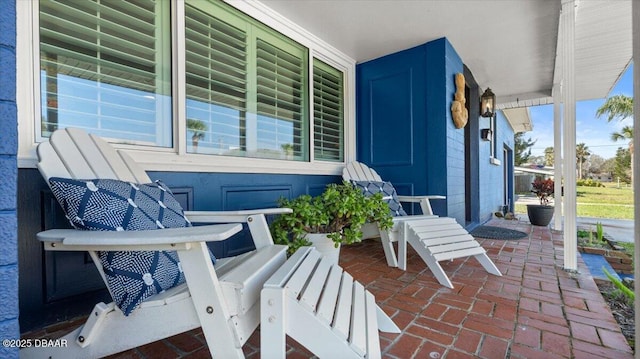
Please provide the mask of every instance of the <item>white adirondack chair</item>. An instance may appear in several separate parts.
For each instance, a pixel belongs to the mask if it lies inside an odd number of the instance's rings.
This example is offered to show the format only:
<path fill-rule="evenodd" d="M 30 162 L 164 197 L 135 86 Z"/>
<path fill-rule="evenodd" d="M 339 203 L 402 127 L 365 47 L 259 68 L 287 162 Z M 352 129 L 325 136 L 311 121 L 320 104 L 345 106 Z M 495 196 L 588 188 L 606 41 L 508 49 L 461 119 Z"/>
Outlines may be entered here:
<path fill-rule="evenodd" d="M 453 289 L 453 285 L 442 267 L 438 262 L 444 260 L 450 260 L 462 257 L 474 256 L 489 273 L 499 276 L 503 275 L 487 255 L 485 250 L 480 245 L 454 218 L 434 216 L 430 201 L 434 199 L 445 199 L 446 197 L 438 195 L 412 196 L 405 196 L 397 195 L 398 199 L 402 202 L 419 203 L 423 214 L 394 217 L 394 224 L 390 231 L 380 231 L 375 224 L 371 224 L 363 230 L 366 238 L 380 237 L 383 245 L 388 265 L 406 270 L 406 249 L 407 243 L 413 247 L 434 274 L 439 283 Z M 357 162 L 352 162 L 343 169 L 343 179 L 349 181 L 365 181 L 384 182 L 378 173 L 364 164 Z M 396 257 L 393 242 L 398 242 L 398 257 Z"/>
<path fill-rule="evenodd" d="M 97 303 L 84 325 L 63 337 L 66 346 L 22 349 L 21 358 L 92 358 L 103 357 L 200 327 L 212 356 L 216 358 L 244 358 L 242 347 L 260 323 L 260 298 L 264 283 L 273 275 L 280 279 L 295 276 L 298 281 L 310 280 L 311 273 L 300 271 L 301 263 L 308 260 L 300 255 L 286 261 L 286 246 L 274 245 L 264 215 L 291 211 L 287 209 L 266 209 L 254 211 L 185 212 L 192 222 L 205 223 L 228 223 L 202 226 L 144 231 L 130 231 L 110 232 L 53 229 L 39 233 L 38 237 L 47 251 L 88 251 L 106 284 L 106 277 L 96 251 L 165 250 L 177 251 L 186 283 L 148 298 L 127 317 L 115 304 Z M 68 128 L 54 132 L 49 141 L 38 145 L 39 169 L 46 180 L 52 177 L 62 177 L 80 179 L 117 179 L 134 183 L 150 183 L 150 178 L 125 152 L 116 150 L 99 137 L 77 129 Z M 370 298 L 371 294 L 365 291 L 357 295 L 366 297 L 343 313 L 336 314 L 336 318 L 353 317 L 375 325 L 365 332 L 365 343 L 378 342 L 378 329 L 397 332 L 398 328 Z M 246 223 L 252 235 L 256 250 L 231 258 L 220 259 L 213 266 L 205 242 L 225 240 L 242 229 L 241 223 Z M 328 277 L 325 284 L 314 271 L 315 282 L 305 285 L 308 292 L 317 291 L 325 298 L 324 287 L 334 287 L 340 284 L 340 278 Z M 296 322 L 288 313 L 290 307 L 282 306 L 277 310 L 270 308 L 270 318 L 287 318 L 287 322 Z M 261 355 L 265 357 L 277 357 L 285 350 L 271 343 Z M 380 358 L 380 350 L 370 343 L 364 356 Z M 363 357 L 356 349 L 341 353 L 342 357 Z M 315 349 L 315 339 L 301 338 L 302 345 Z M 318 319 L 303 324 L 313 328 L 326 326 Z M 323 339 L 345 342 L 339 335 Z M 289 326 L 282 326 L 280 336 L 288 334 Z M 364 316 L 357 314 L 364 310 L 358 308 L 367 308 Z M 280 290 L 287 293 L 288 287 L 284 286 Z M 359 341 L 353 347 L 362 348 Z M 315 252 L 305 248 L 306 254 Z M 349 335 L 360 340 L 361 336 Z M 271 291 L 278 289 L 271 285 Z"/>

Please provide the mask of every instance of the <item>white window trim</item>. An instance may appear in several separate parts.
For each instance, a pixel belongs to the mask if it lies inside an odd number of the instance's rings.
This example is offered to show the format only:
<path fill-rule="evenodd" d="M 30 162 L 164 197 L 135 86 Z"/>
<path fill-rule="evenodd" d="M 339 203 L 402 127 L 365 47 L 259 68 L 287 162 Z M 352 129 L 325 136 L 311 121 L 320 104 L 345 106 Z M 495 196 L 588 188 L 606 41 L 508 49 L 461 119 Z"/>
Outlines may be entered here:
<path fill-rule="evenodd" d="M 491 136 L 490 141 L 490 164 L 500 166 L 501 162 L 497 157 L 496 129 L 497 114 L 494 114 L 490 119 L 490 130 Z"/>
<path fill-rule="evenodd" d="M 309 62 L 311 68 L 314 57 L 328 63 L 344 73 L 344 131 L 344 162 L 314 161 L 313 156 L 313 139 L 310 138 L 310 161 L 291 161 L 256 158 L 192 154 L 186 152 L 186 121 L 184 47 L 184 0 L 179 0 L 172 3 L 172 33 L 176 35 L 172 40 L 172 63 L 174 70 L 172 74 L 173 112 L 173 127 L 174 143 L 172 148 L 151 147 L 119 144 L 113 144 L 117 148 L 124 149 L 147 171 L 257 173 L 296 174 L 341 175 L 345 163 L 355 160 L 355 61 L 335 48 L 261 3 L 256 1 L 236 0 L 225 0 L 230 5 L 301 44 L 309 49 Z M 19 133 L 18 164 L 19 168 L 35 168 L 37 163 L 36 147 L 39 141 L 37 137 L 36 119 L 40 119 L 39 62 L 39 38 L 38 1 L 16 1 L 17 22 L 16 26 L 17 36 L 16 47 L 18 127 Z M 310 114 L 313 114 L 313 101 L 309 101 Z M 310 118 L 311 130 L 314 119 Z"/>

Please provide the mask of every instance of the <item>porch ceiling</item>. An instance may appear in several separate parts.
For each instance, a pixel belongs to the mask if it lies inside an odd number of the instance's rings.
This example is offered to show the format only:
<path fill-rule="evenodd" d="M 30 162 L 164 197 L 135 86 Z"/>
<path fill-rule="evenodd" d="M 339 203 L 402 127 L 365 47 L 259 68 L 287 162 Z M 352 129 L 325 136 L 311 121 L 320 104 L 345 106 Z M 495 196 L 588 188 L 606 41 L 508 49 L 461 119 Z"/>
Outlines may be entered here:
<path fill-rule="evenodd" d="M 552 103 L 551 92 L 554 82 L 560 82 L 560 65 L 558 36 L 561 0 L 452 0 L 446 1 L 378 0 L 360 1 L 306 0 L 302 1 L 280 0 L 261 0 L 264 4 L 301 26 L 354 59 L 359 63 L 443 37 L 447 37 L 470 70 L 482 88 L 489 87 L 497 94 L 500 108 L 522 107 Z M 578 0 L 576 23 L 576 98 L 580 100 L 605 97 L 631 61 L 631 0 Z"/>

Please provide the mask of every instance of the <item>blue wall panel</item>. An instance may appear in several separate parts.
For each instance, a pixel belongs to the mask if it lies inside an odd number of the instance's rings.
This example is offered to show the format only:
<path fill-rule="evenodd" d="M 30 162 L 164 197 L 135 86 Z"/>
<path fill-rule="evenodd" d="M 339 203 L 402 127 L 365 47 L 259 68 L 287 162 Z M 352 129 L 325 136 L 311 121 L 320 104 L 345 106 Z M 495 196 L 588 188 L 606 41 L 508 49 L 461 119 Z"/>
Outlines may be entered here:
<path fill-rule="evenodd" d="M 154 180 L 160 179 L 172 188 L 191 188 L 193 192 L 193 210 L 236 210 L 275 207 L 280 197 L 292 198 L 304 194 L 319 195 L 327 184 L 341 181 L 340 177 L 336 176 L 259 174 L 227 173 L 162 172 L 149 172 L 149 176 Z"/>
<path fill-rule="evenodd" d="M 193 210 L 211 211 L 230 210 L 228 211 L 276 207 L 278 199 L 282 197 L 290 199 L 303 194 L 318 195 L 323 192 L 327 184 L 341 182 L 341 177 L 335 176 L 256 174 L 214 173 L 205 173 L 149 172 L 149 176 L 154 180 L 160 179 L 171 188 L 189 189 L 189 193 L 192 197 Z M 217 257 L 233 256 L 253 249 L 253 242 L 246 228 L 243 232 L 226 241 L 209 244 L 211 249 Z"/>
<path fill-rule="evenodd" d="M 371 120 L 371 139 L 370 144 L 371 162 L 372 166 L 388 166 L 409 165 L 413 163 L 412 131 L 413 127 L 412 104 L 412 72 L 409 67 L 399 72 L 373 79 L 369 83 L 370 89 L 369 93 Z"/>
<path fill-rule="evenodd" d="M 479 141 L 479 129 L 488 127 L 488 119 L 469 117 L 469 135 L 465 138 L 465 129 L 455 129 L 450 111 L 455 92 L 455 74 L 465 72 L 463 61 L 446 38 L 441 38 L 416 47 L 392 54 L 357 65 L 356 71 L 357 89 L 357 159 L 371 166 L 385 179 L 394 183 L 399 194 L 438 194 L 447 196 L 446 201 L 433 201 L 434 213 L 455 218 L 460 224 L 472 226 L 484 221 L 503 203 L 504 166 L 489 165 L 489 149 L 487 142 Z M 513 148 L 513 132 L 503 116 L 498 118 L 497 131 L 498 157 L 502 157 L 502 147 Z M 469 106 L 476 106 L 478 98 L 468 98 Z M 476 83 L 472 93 L 478 94 Z"/>
<path fill-rule="evenodd" d="M 17 143 L 18 139 L 17 120 L 15 67 L 16 61 L 15 51 L 16 39 L 16 19 L 15 0 L 0 1 L 0 80 L 0 129 L 0 186 L 3 190 L 0 194 L 0 249 L 0 294 L 0 339 L 19 339 L 18 283 L 17 218 L 16 208 L 17 204 Z M 0 358 L 18 358 L 17 348 L 10 348 L 3 345 L 0 349 Z"/>
<path fill-rule="evenodd" d="M 404 195 L 427 194 L 428 190 L 425 179 L 427 175 L 427 125 L 424 120 L 427 107 L 425 81 L 425 59 L 426 54 L 424 46 L 420 46 L 357 65 L 356 69 L 357 85 L 356 89 L 357 109 L 356 131 L 357 135 L 357 159 L 375 169 L 382 178 L 393 183 L 398 193 Z"/>

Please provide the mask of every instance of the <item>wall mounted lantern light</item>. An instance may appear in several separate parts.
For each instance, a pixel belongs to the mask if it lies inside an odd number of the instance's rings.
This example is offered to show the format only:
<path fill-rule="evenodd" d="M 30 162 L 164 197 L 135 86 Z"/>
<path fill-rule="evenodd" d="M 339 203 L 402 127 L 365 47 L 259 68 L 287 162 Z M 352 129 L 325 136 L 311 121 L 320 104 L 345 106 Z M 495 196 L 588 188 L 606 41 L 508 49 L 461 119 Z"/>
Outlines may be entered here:
<path fill-rule="evenodd" d="M 487 88 L 481 96 L 480 113 L 482 117 L 489 117 L 489 118 L 493 117 L 495 111 L 496 97 L 494 93 L 492 92 L 490 88 Z"/>

